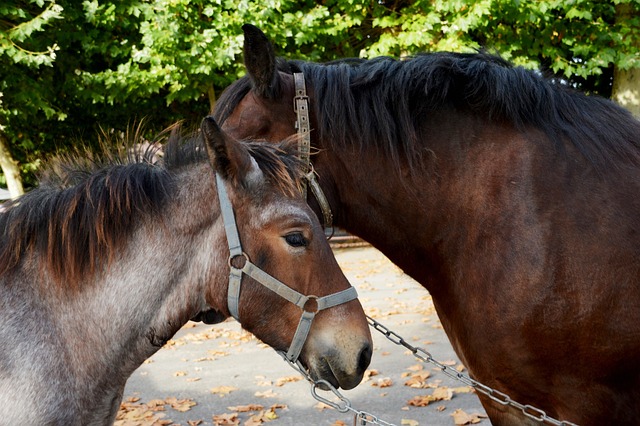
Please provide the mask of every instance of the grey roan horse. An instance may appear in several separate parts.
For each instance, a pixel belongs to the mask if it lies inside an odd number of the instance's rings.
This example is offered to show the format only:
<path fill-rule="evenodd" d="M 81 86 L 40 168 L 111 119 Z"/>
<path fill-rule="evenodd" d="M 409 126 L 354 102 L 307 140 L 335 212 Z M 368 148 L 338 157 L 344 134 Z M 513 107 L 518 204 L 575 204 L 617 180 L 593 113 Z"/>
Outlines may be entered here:
<path fill-rule="evenodd" d="M 333 257 L 317 219 L 299 193 L 299 165 L 292 145 L 242 144 L 224 135 L 210 117 L 203 121 L 200 136 L 185 142 L 174 133 L 165 148 L 162 159 L 154 164 L 147 153 L 131 160 L 112 156 L 102 162 L 79 158 L 56 163 L 43 178 L 39 187 L 12 203 L 0 217 L 0 414 L 1 424 L 42 425 L 111 424 L 117 412 L 126 380 L 141 363 L 160 348 L 185 322 L 196 317 L 218 322 L 230 315 L 227 298 L 230 270 L 239 259 L 230 259 L 220 206 L 222 195 L 215 174 L 229 195 L 245 262 L 280 280 L 287 293 L 318 296 L 317 303 L 349 291 L 350 286 Z M 314 378 L 327 380 L 334 385 L 349 389 L 358 384 L 371 356 L 371 339 L 361 303 L 352 297 L 318 313 L 299 356 Z M 277 350 L 288 350 L 302 314 L 322 309 L 312 303 L 296 305 L 251 277 L 243 277 L 237 315 L 243 327 Z"/>

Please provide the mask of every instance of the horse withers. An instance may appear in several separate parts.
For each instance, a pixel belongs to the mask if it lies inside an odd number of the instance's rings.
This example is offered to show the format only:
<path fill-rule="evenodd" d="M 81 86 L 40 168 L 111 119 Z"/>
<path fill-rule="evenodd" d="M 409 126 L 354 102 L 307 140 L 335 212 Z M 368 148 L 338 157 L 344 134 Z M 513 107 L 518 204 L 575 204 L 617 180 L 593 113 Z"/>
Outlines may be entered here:
<path fill-rule="evenodd" d="M 91 161 L 80 157 L 55 164 L 41 180 L 39 187 L 11 203 L 0 217 L 0 340 L 0 424 L 104 425 L 113 423 L 127 378 L 143 361 L 159 349 L 189 319 L 198 318 L 219 322 L 234 313 L 244 328 L 291 359 L 300 361 L 314 378 L 347 389 L 357 386 L 371 357 L 371 339 L 366 319 L 353 290 L 337 265 L 317 219 L 299 193 L 300 172 L 294 145 L 241 144 L 224 135 L 210 117 L 203 121 L 200 137 L 186 142 L 173 134 L 159 162 L 150 161 L 155 153 L 147 152 L 129 160 L 117 157 Z M 233 291 L 228 288 L 232 275 L 236 275 Z"/>
<path fill-rule="evenodd" d="M 441 321 L 453 347 L 473 378 L 531 408 L 526 414 L 504 397 L 494 399 L 478 394 L 494 425 L 538 423 L 530 417 L 549 417 L 585 425 L 637 425 L 640 414 L 640 123 L 628 112 L 608 100 L 578 93 L 557 80 L 549 80 L 489 54 L 427 53 L 399 60 L 390 58 L 354 59 L 323 64 L 276 58 L 267 37 L 254 26 L 246 25 L 244 58 L 248 75 L 231 85 L 217 102 L 215 115 L 223 128 L 235 137 L 278 140 L 296 133 L 301 111 L 308 110 L 313 168 L 333 214 L 335 224 L 373 244 L 430 292 Z M 322 211 L 313 195 L 307 199 L 318 214 Z"/>

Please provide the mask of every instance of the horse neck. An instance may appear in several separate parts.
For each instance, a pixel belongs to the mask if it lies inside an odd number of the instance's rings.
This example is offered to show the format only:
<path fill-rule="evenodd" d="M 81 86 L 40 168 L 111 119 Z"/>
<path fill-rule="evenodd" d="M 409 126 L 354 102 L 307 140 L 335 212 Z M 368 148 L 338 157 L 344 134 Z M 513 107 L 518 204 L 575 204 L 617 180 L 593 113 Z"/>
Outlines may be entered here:
<path fill-rule="evenodd" d="M 140 363 L 158 349 L 186 322 L 206 307 L 205 294 L 212 291 L 207 287 L 213 283 L 224 283 L 223 274 L 219 277 L 210 275 L 223 268 L 213 267 L 224 265 L 223 227 L 220 221 L 213 177 L 209 165 L 204 165 L 200 170 L 184 172 L 183 176 L 178 176 L 178 191 L 156 220 L 146 222 L 132 234 L 126 248 L 111 266 L 107 275 L 100 282 L 90 285 L 85 296 L 79 295 L 80 306 L 95 305 L 95 309 L 87 309 L 94 323 L 112 334 L 112 339 L 104 339 L 107 346 L 110 340 L 128 341 L 123 337 L 128 333 L 136 342 L 135 346 L 139 353 L 135 361 Z"/>
<path fill-rule="evenodd" d="M 210 169 L 208 165 L 200 172 L 179 179 L 179 189 L 157 221 L 147 221 L 132 232 L 128 242 L 106 272 L 96 277 L 94 282 L 83 283 L 81 290 L 73 294 L 57 293 L 55 303 L 50 303 L 47 311 L 48 321 L 55 325 L 57 335 L 61 337 L 60 352 L 65 354 L 66 368 L 75 379 L 79 399 L 86 399 L 87 405 L 94 407 L 112 404 L 115 396 L 123 390 L 126 380 L 143 361 L 154 353 L 190 319 L 206 307 L 205 295 L 212 283 L 225 283 L 224 269 L 223 238 L 224 233 L 218 212 Z M 211 275 L 221 270 L 220 277 Z"/>
<path fill-rule="evenodd" d="M 426 218 L 417 210 L 411 210 L 406 206 L 419 205 L 426 189 L 413 187 L 388 159 L 375 149 L 367 150 L 333 147 L 321 151 L 315 164 L 323 189 L 327 188 L 327 194 L 334 211 L 336 226 L 364 239 L 382 252 L 392 261 L 420 282 L 424 268 L 414 270 L 413 265 L 424 265 L 424 248 L 421 241 L 415 237 L 416 231 L 425 225 Z"/>
<path fill-rule="evenodd" d="M 518 173 L 527 169 L 527 157 L 532 154 L 520 135 L 512 129 L 486 124 L 472 117 L 442 115 L 425 122 L 419 132 L 426 155 L 412 172 L 405 164 L 399 166 L 380 150 L 372 147 L 362 149 L 354 142 L 352 146 L 337 146 L 322 150 L 321 155 L 325 155 L 323 163 L 316 168 L 320 174 L 327 173 L 327 181 L 333 181 L 331 200 L 335 210 L 337 225 L 367 240 L 407 273 L 423 285 L 436 297 L 443 291 L 449 291 L 453 266 L 465 251 L 458 245 L 462 240 L 456 233 L 470 229 L 482 229 L 482 224 L 472 222 L 483 218 L 483 213 L 469 217 L 470 209 L 483 209 L 482 204 L 473 205 L 472 201 L 489 189 L 487 177 L 504 177 L 506 168 Z M 513 143 L 496 146 L 493 142 L 499 139 L 498 129 L 504 138 L 513 138 Z M 505 167 L 504 161 L 511 162 L 511 167 Z M 478 176 L 481 170 L 486 176 Z"/>

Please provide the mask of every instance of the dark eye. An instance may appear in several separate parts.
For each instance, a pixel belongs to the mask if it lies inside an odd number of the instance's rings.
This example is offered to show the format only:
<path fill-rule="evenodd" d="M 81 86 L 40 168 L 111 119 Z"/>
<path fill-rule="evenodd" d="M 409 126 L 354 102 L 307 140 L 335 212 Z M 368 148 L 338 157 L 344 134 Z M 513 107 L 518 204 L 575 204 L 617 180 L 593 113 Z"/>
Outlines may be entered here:
<path fill-rule="evenodd" d="M 308 244 L 308 242 L 302 233 L 296 232 L 298 233 L 292 233 L 284 236 L 284 238 L 289 245 L 293 247 L 306 247 Z"/>

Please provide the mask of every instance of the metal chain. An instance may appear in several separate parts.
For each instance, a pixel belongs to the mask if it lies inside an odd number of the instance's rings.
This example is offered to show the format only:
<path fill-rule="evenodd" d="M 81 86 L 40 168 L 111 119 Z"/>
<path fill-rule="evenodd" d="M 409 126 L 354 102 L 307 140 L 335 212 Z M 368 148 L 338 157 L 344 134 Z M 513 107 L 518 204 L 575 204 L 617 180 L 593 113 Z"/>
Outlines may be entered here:
<path fill-rule="evenodd" d="M 574 423 L 567 421 L 560 421 L 548 415 L 543 410 L 527 404 L 522 404 L 511 399 L 507 394 L 483 384 L 460 372 L 438 361 L 425 349 L 411 345 L 403 337 L 367 315 L 369 325 L 382 334 L 390 341 L 411 351 L 413 355 L 421 361 L 435 365 L 446 375 L 469 386 L 473 387 L 476 391 L 484 394 L 494 401 L 504 406 L 512 406 L 521 411 L 523 415 L 538 422 L 558 426 L 579 426 Z M 311 395 L 317 400 L 343 413 L 354 412 L 354 425 L 363 426 L 370 424 L 386 426 L 395 426 L 370 413 L 353 408 L 349 399 L 340 393 L 335 387 L 325 380 L 314 381 L 299 361 L 292 362 L 287 358 L 285 353 L 278 351 L 285 361 L 301 374 L 305 379 L 311 383 Z M 320 385 L 324 386 L 338 398 L 340 402 L 335 402 L 321 396 L 316 392 Z"/>
<path fill-rule="evenodd" d="M 354 415 L 354 426 L 365 426 L 369 424 L 384 426 L 397 426 L 381 419 L 371 413 L 353 408 L 350 400 L 339 392 L 332 384 L 324 380 L 314 380 L 308 373 L 300 361 L 292 362 L 287 358 L 285 352 L 277 351 L 287 363 L 304 377 L 311 385 L 311 395 L 318 401 L 342 413 L 352 412 Z M 321 385 L 325 387 L 338 398 L 338 402 L 333 401 L 318 394 L 318 390 Z"/>
<path fill-rule="evenodd" d="M 487 396 L 494 401 L 504 406 L 511 406 L 520 410 L 525 416 L 541 423 L 559 426 L 578 426 L 574 423 L 566 421 L 561 421 L 547 415 L 545 411 L 527 404 L 522 404 L 513 400 L 506 394 L 481 383 L 438 361 L 427 351 L 419 347 L 416 347 L 408 343 L 402 336 L 391 330 L 372 318 L 367 316 L 368 321 L 371 326 L 386 337 L 390 341 L 411 351 L 414 356 L 424 362 L 430 363 L 438 367 L 444 374 L 465 384 L 472 387 L 477 391 Z"/>

